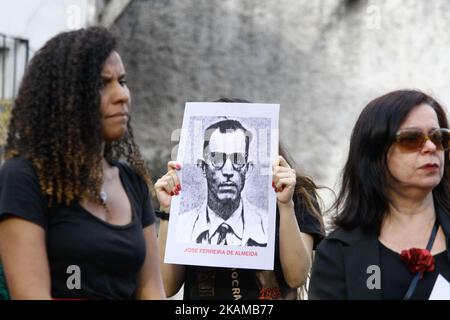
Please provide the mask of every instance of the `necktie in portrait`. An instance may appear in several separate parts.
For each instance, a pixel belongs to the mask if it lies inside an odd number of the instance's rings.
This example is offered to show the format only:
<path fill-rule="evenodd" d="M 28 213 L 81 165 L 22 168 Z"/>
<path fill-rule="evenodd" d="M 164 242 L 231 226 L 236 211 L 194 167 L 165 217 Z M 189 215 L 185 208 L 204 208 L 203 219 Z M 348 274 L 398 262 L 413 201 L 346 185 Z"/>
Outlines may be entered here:
<path fill-rule="evenodd" d="M 217 230 L 218 236 L 217 244 L 220 245 L 227 245 L 227 241 L 226 237 L 230 230 L 231 229 L 229 225 L 225 223 L 222 223 Z"/>
<path fill-rule="evenodd" d="M 227 236 L 229 234 L 234 234 L 232 228 L 225 222 L 221 224 L 211 236 L 209 230 L 208 230 L 203 231 L 198 237 L 197 236 L 196 243 L 203 243 L 222 245 L 228 245 Z M 239 239 L 240 241 L 240 238 L 236 238 Z"/>

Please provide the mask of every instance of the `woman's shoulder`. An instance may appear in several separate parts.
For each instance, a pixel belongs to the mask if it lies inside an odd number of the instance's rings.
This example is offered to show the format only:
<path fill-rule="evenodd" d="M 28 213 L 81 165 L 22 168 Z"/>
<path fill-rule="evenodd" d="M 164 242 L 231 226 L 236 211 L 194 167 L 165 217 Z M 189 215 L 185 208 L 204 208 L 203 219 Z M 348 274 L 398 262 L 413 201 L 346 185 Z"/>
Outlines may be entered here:
<path fill-rule="evenodd" d="M 349 242 L 350 238 L 351 239 L 353 232 L 354 234 L 354 228 L 353 230 L 349 230 L 343 229 L 339 227 L 335 227 L 337 228 L 333 228 L 329 234 L 327 235 L 325 239 L 330 240 L 336 240 L 344 242 Z"/>
<path fill-rule="evenodd" d="M 38 176 L 31 161 L 23 157 L 15 157 L 7 160 L 0 168 L 0 218 L 2 219 L 10 215 L 17 216 L 29 221 L 33 222 L 41 226 L 45 229 L 47 228 L 47 214 L 48 210 L 46 197 L 42 193 L 39 182 Z"/>
<path fill-rule="evenodd" d="M 365 230 L 360 227 L 356 227 L 352 229 L 345 229 L 340 227 L 336 227 L 325 237 L 321 244 L 326 247 L 340 245 L 346 246 L 350 246 L 353 244 L 358 243 L 362 240 L 370 238 L 376 236 L 373 230 Z"/>
<path fill-rule="evenodd" d="M 348 238 L 348 232 L 344 230 L 340 229 L 335 229 L 322 239 L 321 243 L 317 246 L 317 251 L 322 251 L 335 250 L 335 248 L 340 247 L 349 243 Z"/>
<path fill-rule="evenodd" d="M 0 170 L 0 176 L 7 176 L 14 175 L 15 177 L 26 176 L 30 176 L 36 177 L 36 172 L 33 165 L 31 161 L 21 156 L 17 156 L 11 158 L 7 160 L 1 165 Z"/>

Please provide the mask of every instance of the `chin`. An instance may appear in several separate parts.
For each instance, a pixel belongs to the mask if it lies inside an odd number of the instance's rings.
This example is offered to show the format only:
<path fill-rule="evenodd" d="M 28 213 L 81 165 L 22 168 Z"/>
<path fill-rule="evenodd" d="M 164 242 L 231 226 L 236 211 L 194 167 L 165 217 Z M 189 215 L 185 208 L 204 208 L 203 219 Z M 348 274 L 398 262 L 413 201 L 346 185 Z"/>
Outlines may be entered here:
<path fill-rule="evenodd" d="M 238 201 L 238 197 L 236 194 L 232 194 L 228 193 L 229 194 L 218 194 L 217 198 L 219 202 L 223 205 L 232 204 Z"/>
<path fill-rule="evenodd" d="M 441 179 L 437 180 L 429 181 L 424 181 L 421 183 L 421 187 L 424 189 L 429 189 L 430 191 L 434 189 L 434 188 L 438 186 L 441 180 Z"/>
<path fill-rule="evenodd" d="M 123 131 L 111 133 L 108 133 L 104 134 L 104 139 L 107 141 L 116 141 L 122 139 L 125 135 L 126 131 L 124 129 Z"/>

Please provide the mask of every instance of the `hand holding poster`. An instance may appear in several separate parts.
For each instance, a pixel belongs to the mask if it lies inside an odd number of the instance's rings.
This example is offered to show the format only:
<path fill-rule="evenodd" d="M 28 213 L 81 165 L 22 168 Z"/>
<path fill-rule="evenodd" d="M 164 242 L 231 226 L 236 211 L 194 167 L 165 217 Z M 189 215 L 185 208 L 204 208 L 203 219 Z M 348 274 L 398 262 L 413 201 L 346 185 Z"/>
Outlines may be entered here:
<path fill-rule="evenodd" d="M 171 211 L 166 250 L 165 263 L 228 267 L 267 270 L 273 269 L 276 200 L 271 184 L 271 165 L 278 153 L 278 123 L 279 105 L 269 104 L 212 103 L 186 103 L 177 161 L 181 164 L 183 169 L 178 173 L 183 189 L 179 197 L 172 198 Z"/>

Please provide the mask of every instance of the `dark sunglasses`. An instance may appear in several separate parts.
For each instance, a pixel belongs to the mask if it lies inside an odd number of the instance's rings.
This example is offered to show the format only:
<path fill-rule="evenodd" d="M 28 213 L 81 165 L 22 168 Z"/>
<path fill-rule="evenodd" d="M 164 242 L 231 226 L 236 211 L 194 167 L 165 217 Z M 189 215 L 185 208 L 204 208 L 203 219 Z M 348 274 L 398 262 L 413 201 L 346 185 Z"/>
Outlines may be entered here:
<path fill-rule="evenodd" d="M 232 165 L 235 170 L 241 170 L 245 165 L 247 163 L 246 156 L 244 153 L 233 153 L 229 154 L 220 152 L 213 152 L 209 153 L 208 158 L 215 169 L 219 170 L 222 169 L 228 159 L 230 159 Z"/>
<path fill-rule="evenodd" d="M 399 131 L 396 135 L 396 140 L 397 144 L 403 148 L 408 151 L 414 151 L 421 150 L 425 144 L 428 139 L 436 146 L 437 150 L 442 150 L 446 151 L 449 150 L 450 130 L 445 128 L 433 129 L 428 135 L 422 131 L 418 129 L 404 129 Z"/>

